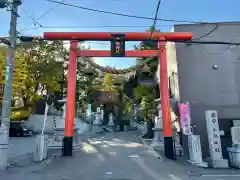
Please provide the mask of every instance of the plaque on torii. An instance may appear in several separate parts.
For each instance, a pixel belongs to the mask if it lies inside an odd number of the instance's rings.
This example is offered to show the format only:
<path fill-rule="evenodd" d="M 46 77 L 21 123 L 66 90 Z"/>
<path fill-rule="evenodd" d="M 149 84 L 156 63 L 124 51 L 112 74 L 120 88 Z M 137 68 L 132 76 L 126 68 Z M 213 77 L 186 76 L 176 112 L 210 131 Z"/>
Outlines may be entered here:
<path fill-rule="evenodd" d="M 126 35 L 122 34 L 113 34 L 111 40 L 111 56 L 114 57 L 124 57 L 125 55 L 125 43 L 124 36 Z"/>

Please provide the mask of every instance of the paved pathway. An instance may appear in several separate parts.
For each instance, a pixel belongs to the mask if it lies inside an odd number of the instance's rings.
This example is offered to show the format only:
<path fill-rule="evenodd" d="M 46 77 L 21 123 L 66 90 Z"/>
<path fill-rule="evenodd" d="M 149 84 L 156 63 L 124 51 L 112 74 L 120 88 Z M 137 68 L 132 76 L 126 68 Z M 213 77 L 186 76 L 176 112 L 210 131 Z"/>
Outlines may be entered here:
<path fill-rule="evenodd" d="M 103 180 L 204 180 L 239 180 L 240 178 L 236 172 L 230 174 L 235 176 L 231 177 L 215 176 L 220 174 L 225 175 L 220 171 L 206 171 L 208 176 L 201 176 L 201 171 L 205 173 L 205 169 L 198 169 L 198 171 L 190 166 L 185 166 L 172 161 L 162 161 L 153 156 L 151 152 L 142 144 L 136 132 L 131 131 L 126 133 L 122 132 L 118 133 L 110 133 L 103 135 L 97 135 L 87 140 L 84 148 L 78 150 L 74 152 L 74 157 L 67 158 L 59 157 L 52 160 L 48 160 L 45 164 L 34 164 L 30 167 L 25 167 L 11 168 L 4 172 L 0 172 L 0 177 L 5 180 L 10 180 L 14 179 L 23 180 Z M 232 172 L 228 170 L 227 173 Z"/>

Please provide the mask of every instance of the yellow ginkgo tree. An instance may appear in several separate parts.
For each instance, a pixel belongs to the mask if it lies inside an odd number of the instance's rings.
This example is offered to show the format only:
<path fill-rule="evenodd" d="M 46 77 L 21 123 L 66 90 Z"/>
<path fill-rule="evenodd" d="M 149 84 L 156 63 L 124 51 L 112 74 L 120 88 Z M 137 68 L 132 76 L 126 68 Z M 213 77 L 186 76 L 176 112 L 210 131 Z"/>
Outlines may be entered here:
<path fill-rule="evenodd" d="M 28 66 L 25 60 L 25 58 L 23 53 L 20 49 L 16 51 L 15 56 L 13 68 L 13 78 L 12 89 L 13 87 L 12 94 L 14 96 L 21 96 L 21 92 L 25 90 L 26 90 L 25 82 L 28 81 Z M 1 48 L 0 53 L 0 86 L 2 91 L 1 92 L 1 101 L 2 99 L 2 94 L 5 82 L 5 75 L 6 71 L 5 67 L 5 63 L 7 56 L 7 49 L 5 48 Z"/>
<path fill-rule="evenodd" d="M 18 49 L 16 53 L 14 62 L 13 79 L 13 96 L 21 96 L 23 92 L 27 90 L 26 84 L 29 80 L 29 67 L 27 63 L 25 54 L 23 49 Z"/>
<path fill-rule="evenodd" d="M 104 79 L 101 90 L 104 91 L 116 91 L 117 87 L 114 85 L 112 75 L 109 73 L 105 73 Z"/>

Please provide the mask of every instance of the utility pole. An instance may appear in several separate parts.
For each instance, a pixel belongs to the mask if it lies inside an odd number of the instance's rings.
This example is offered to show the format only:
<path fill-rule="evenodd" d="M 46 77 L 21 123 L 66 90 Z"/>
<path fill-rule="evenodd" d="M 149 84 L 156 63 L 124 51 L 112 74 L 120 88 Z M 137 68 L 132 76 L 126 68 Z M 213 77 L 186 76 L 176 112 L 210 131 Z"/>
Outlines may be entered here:
<path fill-rule="evenodd" d="M 0 169 L 5 169 L 7 165 L 8 150 L 9 140 L 9 132 L 10 124 L 11 108 L 12 92 L 13 70 L 13 66 L 15 53 L 16 45 L 17 32 L 16 30 L 18 13 L 17 12 L 17 7 L 21 4 L 21 0 L 1 0 L 0 3 L 2 5 L 9 9 L 11 13 L 11 18 L 9 36 L 9 41 L 10 43 L 8 55 L 8 59 L 6 60 L 5 75 L 5 82 L 3 98 L 2 107 L 1 127 L 0 130 Z"/>

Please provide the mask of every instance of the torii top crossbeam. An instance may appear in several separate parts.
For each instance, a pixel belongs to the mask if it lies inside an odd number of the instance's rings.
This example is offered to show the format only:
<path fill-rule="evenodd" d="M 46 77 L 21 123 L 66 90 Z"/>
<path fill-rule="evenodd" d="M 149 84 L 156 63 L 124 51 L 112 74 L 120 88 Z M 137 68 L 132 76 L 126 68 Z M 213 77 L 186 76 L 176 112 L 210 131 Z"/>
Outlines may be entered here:
<path fill-rule="evenodd" d="M 106 32 L 45 32 L 44 35 L 44 39 L 51 40 L 69 40 L 90 41 L 107 41 L 111 40 L 113 35 L 120 35 L 118 34 L 124 35 L 123 39 L 127 41 L 142 41 L 151 39 L 152 40 L 167 40 L 171 41 L 178 40 L 191 40 L 192 38 L 192 33 L 190 32 L 153 32 L 155 33 L 147 32 L 125 32 L 117 33 L 119 32 L 114 33 Z"/>

